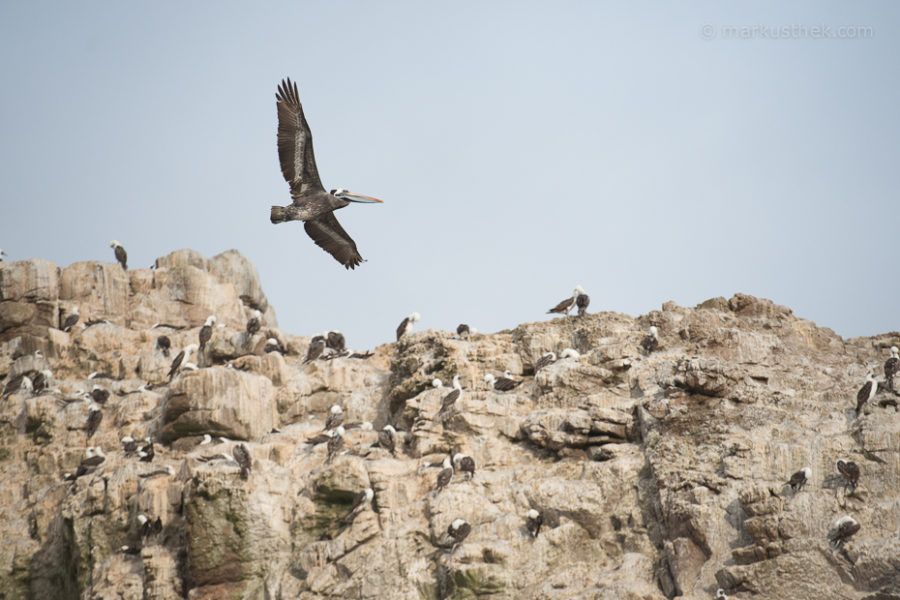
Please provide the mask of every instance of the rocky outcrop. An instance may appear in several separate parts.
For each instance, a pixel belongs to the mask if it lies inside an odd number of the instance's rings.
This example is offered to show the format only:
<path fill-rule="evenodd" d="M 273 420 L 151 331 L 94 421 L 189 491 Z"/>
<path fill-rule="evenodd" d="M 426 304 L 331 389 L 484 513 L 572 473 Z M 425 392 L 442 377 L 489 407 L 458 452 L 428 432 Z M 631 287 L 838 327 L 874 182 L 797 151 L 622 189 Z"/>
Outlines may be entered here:
<path fill-rule="evenodd" d="M 771 302 L 740 294 L 684 309 L 671 303 L 640 318 L 612 313 L 560 318 L 463 340 L 443 331 L 422 331 L 376 349 L 368 359 L 341 356 L 304 363 L 309 338 L 279 331 L 252 264 L 232 250 L 210 259 L 185 249 L 156 260 L 156 269 L 124 271 L 118 264 L 78 263 L 62 269 L 40 259 L 0 265 L 0 385 L 10 387 L 0 404 L 0 535 L 0 595 L 7 598 L 550 598 L 619 599 L 712 598 L 719 586 L 733 598 L 900 599 L 900 423 L 895 394 L 883 390 L 856 416 L 856 392 L 870 369 L 878 370 L 900 334 L 845 340 Z M 344 407 L 344 444 L 329 458 L 327 443 L 312 444 L 334 403 Z M 219 318 L 206 349 L 169 377 L 173 356 L 192 342 L 210 313 Z M 436 490 L 442 459 L 461 453 L 474 459 L 474 475 L 457 470 L 444 488 Z M 849 513 L 861 529 L 839 548 L 826 538 L 836 519 Z M 89 394 L 96 387 L 109 392 L 97 430 L 88 440 Z M 522 384 L 503 393 L 484 385 L 484 376 L 509 371 Z M 833 468 L 837 457 L 856 462 L 862 471 L 855 490 Z M 433 388 L 434 377 L 447 382 L 459 374 L 463 390 L 457 402 L 442 410 L 449 387 Z M 101 448 L 107 458 L 73 480 L 88 446 Z M 534 373 L 537 357 L 567 348 L 579 351 Z M 378 444 L 378 432 L 388 423 L 399 429 L 393 454 Z M 44 389 L 28 389 L 11 381 L 50 369 Z M 660 348 L 650 355 L 639 342 L 652 324 L 660 331 Z M 809 465 L 812 477 L 799 491 L 785 485 L 792 473 Z M 249 336 L 244 326 L 252 308 L 263 312 L 263 331 Z M 458 518 L 472 526 L 468 537 L 455 544 L 447 529 Z M 535 538 L 525 526 L 530 509 L 540 511 L 544 526 Z M 238 443 L 250 451 L 249 471 L 233 460 Z M 77 305 L 82 320 L 67 333 L 59 327 Z M 267 337 L 275 337 L 285 352 L 264 352 Z M 374 501 L 356 506 L 360 491 L 373 489 Z M 172 341 L 168 357 L 157 342 L 163 334 Z M 124 435 L 139 441 L 133 451 L 122 445 Z"/>

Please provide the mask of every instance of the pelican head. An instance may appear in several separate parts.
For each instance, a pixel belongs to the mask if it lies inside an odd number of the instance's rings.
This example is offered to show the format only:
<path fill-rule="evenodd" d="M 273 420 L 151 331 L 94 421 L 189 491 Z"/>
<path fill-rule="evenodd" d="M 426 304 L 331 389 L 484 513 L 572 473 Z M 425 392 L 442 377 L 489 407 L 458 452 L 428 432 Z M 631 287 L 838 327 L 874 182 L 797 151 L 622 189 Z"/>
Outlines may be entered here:
<path fill-rule="evenodd" d="M 535 509 L 530 509 L 528 513 L 528 517 L 532 519 L 537 519 L 539 516 L 539 512 Z"/>
<path fill-rule="evenodd" d="M 432 382 L 432 386 L 435 388 L 440 388 L 443 386 L 443 382 L 438 378 L 434 378 Z"/>
<path fill-rule="evenodd" d="M 574 289 L 573 295 L 576 296 L 585 294 L 585 290 L 579 285 L 577 285 Z"/>
<path fill-rule="evenodd" d="M 217 319 L 214 315 L 210 315 L 206 320 L 204 324 L 211 327 L 215 324 Z"/>
<path fill-rule="evenodd" d="M 366 501 L 370 502 L 373 499 L 374 495 L 374 490 L 371 488 L 366 488 L 365 491 L 365 495 Z"/>
<path fill-rule="evenodd" d="M 812 472 L 810 467 L 805 467 L 800 470 L 803 472 L 807 479 L 810 479 L 811 477 Z"/>
<path fill-rule="evenodd" d="M 408 317 L 411 322 L 417 322 L 421 319 L 421 315 L 419 313 L 415 312 Z"/>
<path fill-rule="evenodd" d="M 493 374 L 489 373 L 484 376 L 484 382 L 489 385 L 493 385 L 495 381 L 495 378 Z"/>
<path fill-rule="evenodd" d="M 894 356 L 898 356 L 898 353 L 900 353 L 900 348 L 899 350 L 897 346 L 892 346 L 890 350 L 891 355 Z"/>
<path fill-rule="evenodd" d="M 834 527 L 838 528 L 842 525 L 846 523 L 856 523 L 856 520 L 852 516 L 848 515 L 843 515 L 845 516 L 841 517 L 834 522 Z"/>
<path fill-rule="evenodd" d="M 337 198 L 350 202 L 365 203 L 383 203 L 382 200 L 372 197 L 353 193 L 343 188 L 339 188 L 331 191 L 331 194 Z"/>
<path fill-rule="evenodd" d="M 121 243 L 116 240 L 112 240 L 109 244 L 110 248 L 121 247 Z"/>
<path fill-rule="evenodd" d="M 452 468 L 451 462 L 451 458 L 448 456 L 447 458 L 446 456 L 442 462 L 442 467 L 446 469 L 447 468 Z"/>
<path fill-rule="evenodd" d="M 649 330 L 649 334 L 654 338 L 658 337 L 658 330 L 655 326 L 651 326 Z"/>
<path fill-rule="evenodd" d="M 335 414 L 342 413 L 343 411 L 341 406 L 336 404 L 331 406 L 330 411 L 331 414 Z"/>
<path fill-rule="evenodd" d="M 5 251 L 1 249 L 0 250 L 0 260 L 2 260 L 2 257 L 7 255 Z"/>

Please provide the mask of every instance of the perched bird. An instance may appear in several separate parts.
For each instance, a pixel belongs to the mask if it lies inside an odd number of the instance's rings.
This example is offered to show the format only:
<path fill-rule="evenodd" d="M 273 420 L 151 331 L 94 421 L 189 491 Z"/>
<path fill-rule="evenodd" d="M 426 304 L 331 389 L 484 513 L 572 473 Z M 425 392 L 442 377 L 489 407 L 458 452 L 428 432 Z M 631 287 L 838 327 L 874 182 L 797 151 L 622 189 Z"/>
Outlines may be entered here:
<path fill-rule="evenodd" d="M 127 270 L 127 254 L 123 246 L 116 240 L 112 240 L 108 245 L 113 248 L 116 259 L 120 264 L 124 270 Z"/>
<path fill-rule="evenodd" d="M 462 543 L 471 532 L 471 527 L 464 519 L 456 519 L 449 525 L 447 532 L 452 539 L 454 548 Z"/>
<path fill-rule="evenodd" d="M 842 459 L 838 459 L 835 465 L 838 472 L 846 479 L 847 483 L 852 491 L 856 489 L 860 475 L 860 468 L 855 462 Z"/>
<path fill-rule="evenodd" d="M 331 406 L 328 418 L 326 420 L 324 430 L 329 430 L 334 429 L 343 424 L 345 417 L 342 407 L 336 404 Z"/>
<path fill-rule="evenodd" d="M 3 396 L 6 396 L 20 390 L 29 391 L 27 392 L 33 391 L 33 381 L 24 373 L 20 373 L 20 374 L 9 379 L 4 386 Z"/>
<path fill-rule="evenodd" d="M 264 347 L 264 353 L 278 352 L 283 355 L 284 351 L 277 339 L 273 337 L 274 338 L 268 338 Z"/>
<path fill-rule="evenodd" d="M 155 456 L 155 451 L 154 444 L 148 438 L 145 445 L 139 449 L 138 454 L 139 460 L 142 462 L 151 462 Z"/>
<path fill-rule="evenodd" d="M 438 474 L 436 481 L 436 495 L 451 481 L 454 471 L 451 463 L 451 459 L 448 455 L 444 460 L 442 464 L 442 469 Z"/>
<path fill-rule="evenodd" d="M 892 346 L 890 350 L 890 358 L 888 358 L 884 364 L 885 385 L 886 384 L 887 391 L 894 392 L 893 378 L 900 370 L 900 351 L 897 346 Z"/>
<path fill-rule="evenodd" d="M 410 333 L 414 324 L 421 319 L 420 313 L 414 312 L 403 320 L 398 327 L 396 331 L 396 339 L 398 341 L 404 336 Z"/>
<path fill-rule="evenodd" d="M 123 452 L 127 455 L 133 454 L 137 449 L 137 443 L 132 436 L 125 436 L 121 438 L 121 442 L 123 450 Z"/>
<path fill-rule="evenodd" d="M 539 512 L 535 509 L 530 509 L 526 518 L 526 527 L 532 538 L 536 538 L 540 531 L 543 522 L 543 518 Z"/>
<path fill-rule="evenodd" d="M 110 395 L 109 391 L 103 388 L 98 385 L 94 385 L 90 394 L 93 401 L 97 403 L 102 405 L 106 403 Z"/>
<path fill-rule="evenodd" d="M 811 475 L 811 469 L 808 467 L 804 467 L 792 475 L 788 483 L 793 491 L 795 492 L 801 489 L 807 482 Z"/>
<path fill-rule="evenodd" d="M 557 360 L 557 355 L 552 351 L 544 354 L 535 362 L 534 367 L 534 372 L 536 373 L 545 367 L 551 364 Z"/>
<path fill-rule="evenodd" d="M 590 299 L 588 295 L 584 293 L 576 295 L 576 306 L 578 310 L 578 316 L 584 316 L 589 305 Z"/>
<path fill-rule="evenodd" d="M 317 359 L 321 356 L 327 346 L 327 342 L 324 336 L 318 335 L 313 337 L 310 343 L 304 363 L 307 363 Z"/>
<path fill-rule="evenodd" d="M 453 464 L 455 465 L 455 469 L 459 471 L 467 474 L 467 479 L 471 480 L 474 476 L 475 470 L 475 463 L 472 457 L 457 452 L 453 457 Z"/>
<path fill-rule="evenodd" d="M 459 375 L 454 375 L 452 382 L 452 391 L 445 395 L 441 402 L 441 406 L 435 418 L 439 418 L 452 408 L 461 396 L 462 390 L 459 380 Z"/>
<path fill-rule="evenodd" d="M 251 316 L 247 323 L 246 328 L 248 335 L 252 336 L 260 330 L 261 326 L 261 321 L 262 315 L 259 310 L 254 309 L 251 314 Z"/>
<path fill-rule="evenodd" d="M 874 373 L 869 373 L 866 378 L 866 382 L 860 389 L 857 394 L 857 399 L 856 414 L 859 415 L 862 409 L 863 405 L 873 399 L 876 394 L 878 385 Z"/>
<path fill-rule="evenodd" d="M 465 324 L 459 324 L 456 330 L 458 336 L 463 339 L 468 338 L 471 332 L 469 325 Z"/>
<path fill-rule="evenodd" d="M 86 437 L 89 440 L 97 430 L 102 420 L 103 415 L 98 404 L 94 403 L 91 403 L 85 427 Z"/>
<path fill-rule="evenodd" d="M 385 425 L 383 429 L 379 432 L 377 441 L 379 446 L 389 451 L 391 455 L 395 455 L 396 437 L 396 431 L 394 427 L 390 425 Z"/>
<path fill-rule="evenodd" d="M 156 346 L 162 353 L 164 357 L 168 357 L 170 352 L 171 342 L 170 337 L 162 335 L 157 338 L 156 342 Z"/>
<path fill-rule="evenodd" d="M 859 531 L 860 525 L 853 517 L 846 515 L 835 521 L 833 529 L 829 534 L 829 539 L 832 547 L 839 548 L 843 546 L 853 535 Z"/>
<path fill-rule="evenodd" d="M 493 388 L 498 391 L 510 391 L 522 383 L 522 381 L 512 379 L 512 375 L 508 369 L 501 378 L 495 378 L 493 374 L 488 373 L 484 379 L 488 386 Z"/>
<path fill-rule="evenodd" d="M 199 332 L 199 350 L 202 352 L 212 336 L 213 328 L 217 320 L 214 315 L 210 315 L 206 320 Z"/>
<path fill-rule="evenodd" d="M 62 330 L 67 332 L 71 330 L 78 322 L 80 318 L 79 310 L 78 306 L 74 306 L 71 313 L 66 317 L 62 324 Z"/>
<path fill-rule="evenodd" d="M 327 443 L 327 451 L 326 464 L 330 464 L 335 456 L 344 448 L 344 440 L 343 436 L 345 432 L 344 428 L 342 426 L 338 426 L 337 428 L 331 431 L 331 436 Z"/>
<path fill-rule="evenodd" d="M 566 315 L 576 306 L 577 298 L 581 295 L 585 295 L 584 289 L 580 286 L 576 286 L 571 297 L 561 301 L 554 307 L 548 310 L 547 314 L 553 313 Z"/>
<path fill-rule="evenodd" d="M 374 498 L 374 492 L 372 488 L 367 488 L 355 496 L 353 505 L 348 513 L 340 522 L 344 525 L 350 525 L 360 513 L 364 511 L 365 509 Z"/>
<path fill-rule="evenodd" d="M 35 373 L 32 382 L 32 390 L 35 394 L 39 394 L 46 389 L 49 382 L 52 377 L 52 373 L 48 368 Z"/>
<path fill-rule="evenodd" d="M 88 447 L 85 453 L 85 457 L 79 465 L 73 478 L 71 479 L 76 479 L 95 470 L 100 465 L 105 461 L 105 455 L 101 447 L 97 446 L 98 447 Z"/>
<path fill-rule="evenodd" d="M 290 188 L 292 204 L 284 207 L 271 206 L 270 221 L 275 224 L 293 220 L 302 220 L 306 231 L 316 244 L 322 248 L 348 269 L 353 269 L 363 261 L 354 242 L 341 226 L 333 214 L 335 210 L 348 206 L 351 202 L 364 203 L 382 203 L 379 199 L 352 193 L 342 188 L 326 192 L 319 178 L 313 150 L 312 136 L 303 112 L 296 84 L 288 80 L 283 80 L 276 95 L 278 120 L 277 147 L 282 173 Z"/>
<path fill-rule="evenodd" d="M 337 354 L 342 354 L 346 352 L 346 341 L 344 335 L 337 331 L 329 331 L 327 334 L 326 343 L 326 347 L 331 349 Z"/>
<path fill-rule="evenodd" d="M 171 380 L 178 370 L 183 364 L 188 362 L 193 352 L 197 350 L 198 346 L 195 344 L 186 345 L 173 360 L 171 366 L 168 377 Z"/>
<path fill-rule="evenodd" d="M 252 460 L 248 449 L 242 442 L 233 448 L 232 453 L 234 459 L 241 468 L 240 477 L 243 481 L 247 479 L 252 465 Z"/>
<path fill-rule="evenodd" d="M 649 354 L 656 350 L 659 346 L 658 331 L 654 325 L 649 328 L 649 333 L 641 340 L 641 347 Z"/>

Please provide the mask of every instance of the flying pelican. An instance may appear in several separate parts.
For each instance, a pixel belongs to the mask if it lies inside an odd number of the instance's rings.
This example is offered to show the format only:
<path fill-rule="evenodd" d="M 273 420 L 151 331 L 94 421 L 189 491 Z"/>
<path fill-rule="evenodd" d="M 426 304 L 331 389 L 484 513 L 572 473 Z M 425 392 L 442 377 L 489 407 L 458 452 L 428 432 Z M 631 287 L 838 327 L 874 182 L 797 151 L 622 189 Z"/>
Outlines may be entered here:
<path fill-rule="evenodd" d="M 315 160 L 311 133 L 303 112 L 296 84 L 288 78 L 281 83 L 276 94 L 278 121 L 277 146 L 282 173 L 289 185 L 293 202 L 287 206 L 271 206 L 270 221 L 275 224 L 287 221 L 298 220 L 304 221 L 304 228 L 315 243 L 329 253 L 348 269 L 353 269 L 363 261 L 354 242 L 341 226 L 332 211 L 348 206 L 350 202 L 365 203 L 384 202 L 376 198 L 352 193 L 342 188 L 326 192 L 320 180 Z"/>

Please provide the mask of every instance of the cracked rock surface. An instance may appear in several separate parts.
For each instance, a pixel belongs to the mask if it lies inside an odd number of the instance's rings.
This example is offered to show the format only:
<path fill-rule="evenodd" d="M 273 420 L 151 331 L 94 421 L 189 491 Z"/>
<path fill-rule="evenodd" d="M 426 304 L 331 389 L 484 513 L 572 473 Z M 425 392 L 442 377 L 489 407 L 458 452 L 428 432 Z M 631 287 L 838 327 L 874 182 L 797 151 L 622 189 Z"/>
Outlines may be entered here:
<path fill-rule="evenodd" d="M 740 294 L 685 308 L 670 303 L 640 318 L 610 312 L 548 320 L 463 340 L 448 332 L 426 329 L 375 349 L 369 358 L 336 357 L 304 363 L 310 338 L 280 331 L 252 264 L 234 250 L 211 258 L 184 249 L 157 260 L 157 269 L 123 271 L 118 264 L 84 262 L 61 268 L 40 259 L 0 264 L 0 386 L 50 368 L 44 389 L 11 386 L 0 403 L 0 598 L 301 598 L 424 599 L 463 598 L 651 600 L 713 598 L 719 586 L 733 599 L 900 599 L 900 419 L 896 395 L 883 389 L 855 415 L 856 393 L 872 369 L 883 385 L 882 365 L 900 333 L 846 340 L 770 301 Z M 175 354 L 192 342 L 211 313 L 219 318 L 211 340 L 189 367 L 167 377 Z M 345 411 L 343 444 L 328 462 L 328 443 L 314 444 L 334 403 Z M 460 452 L 475 460 L 474 476 L 457 470 L 442 490 L 435 489 L 443 460 Z M 853 516 L 861 529 L 838 548 L 827 535 L 843 515 Z M 96 432 L 86 437 L 92 389 L 109 391 Z M 508 371 L 522 384 L 507 393 L 486 387 L 483 376 Z M 854 490 L 834 468 L 837 458 L 854 461 L 862 472 Z M 440 408 L 451 387 L 433 388 L 432 379 L 450 382 L 458 374 L 464 391 L 447 410 Z M 106 459 L 70 482 L 90 447 L 100 447 Z M 568 348 L 581 353 L 533 372 L 538 357 Z M 649 355 L 639 345 L 651 324 L 659 329 L 660 348 Z M 397 429 L 394 454 L 378 444 L 378 433 L 389 423 Z M 802 466 L 812 469 L 808 482 L 796 492 L 785 484 Z M 459 518 L 471 525 L 469 536 L 456 543 L 447 530 Z M 246 479 L 232 454 L 241 443 L 252 460 Z M 244 326 L 254 308 L 263 312 L 262 329 L 251 337 Z M 534 538 L 525 525 L 530 509 L 540 512 L 544 525 Z M 76 305 L 82 318 L 68 333 L 59 326 Z M 273 336 L 285 352 L 264 352 L 265 340 Z M 373 501 L 354 508 L 358 495 L 371 487 Z M 172 341 L 168 357 L 157 345 L 162 334 Z M 125 452 L 122 437 L 137 439 L 138 450 Z M 153 443 L 153 460 L 141 460 L 141 448 Z"/>

